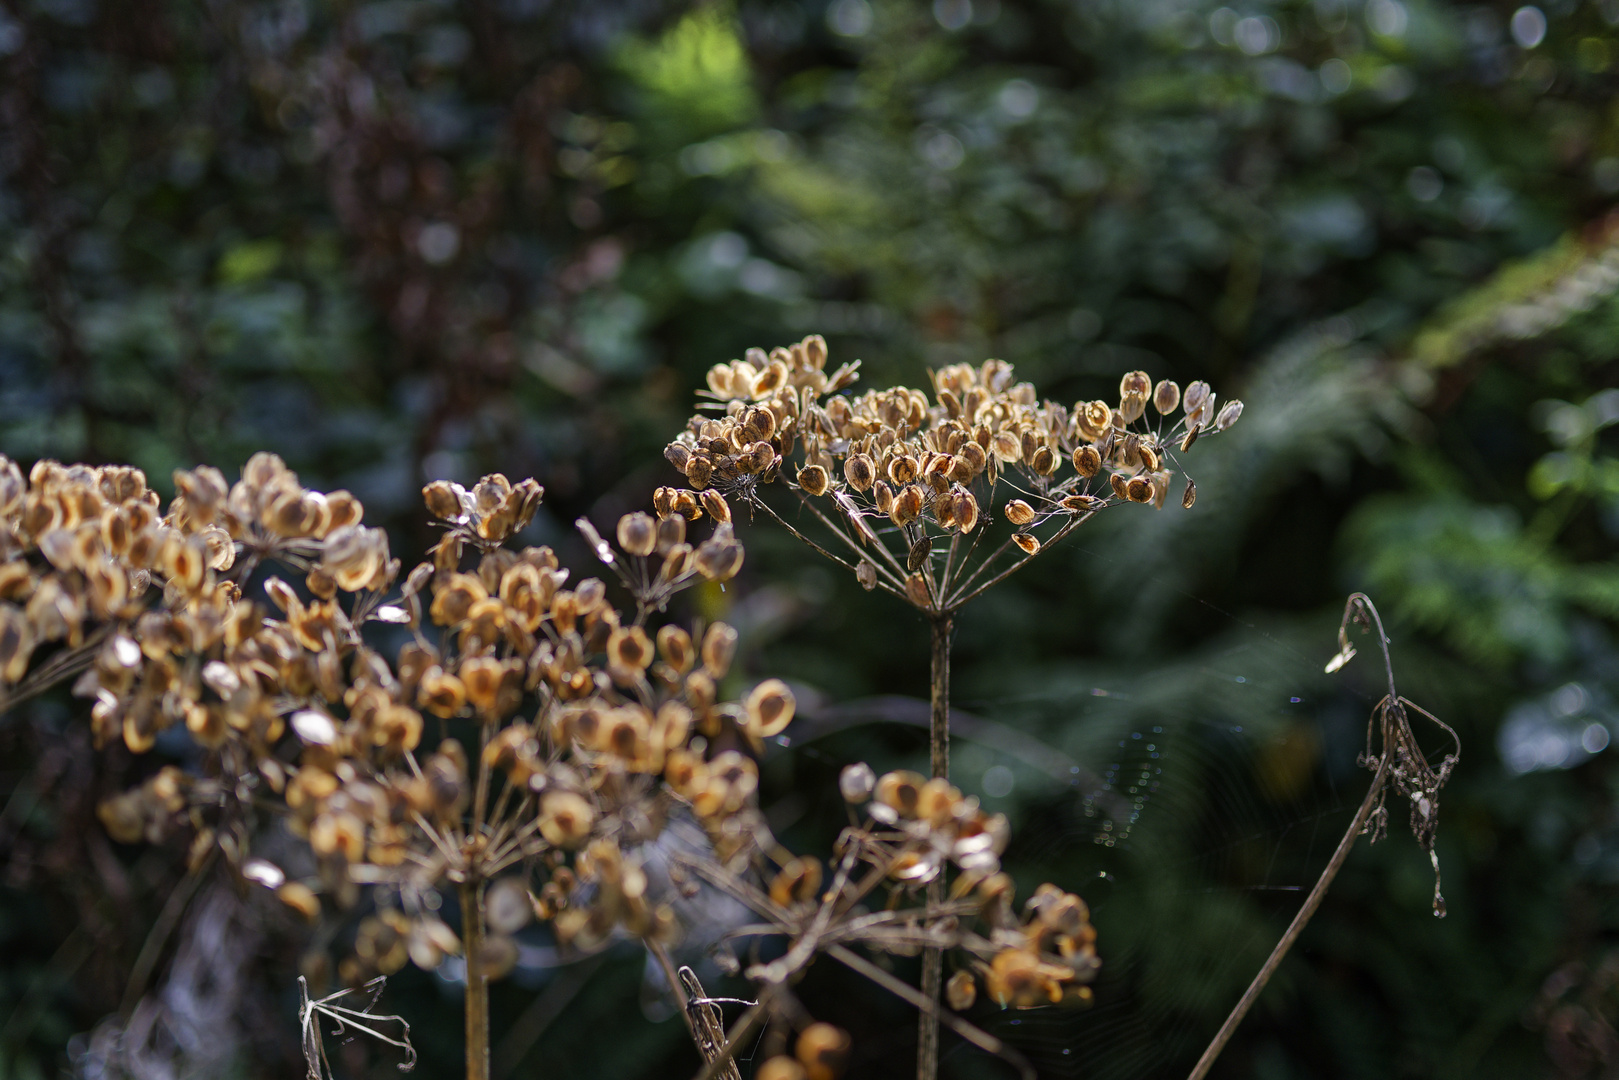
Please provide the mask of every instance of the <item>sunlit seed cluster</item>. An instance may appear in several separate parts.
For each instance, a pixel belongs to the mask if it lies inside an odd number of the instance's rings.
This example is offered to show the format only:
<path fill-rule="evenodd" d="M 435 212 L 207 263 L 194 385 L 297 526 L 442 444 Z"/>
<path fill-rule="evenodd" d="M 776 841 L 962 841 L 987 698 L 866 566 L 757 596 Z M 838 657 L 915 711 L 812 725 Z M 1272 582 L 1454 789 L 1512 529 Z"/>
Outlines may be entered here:
<path fill-rule="evenodd" d="M 953 365 L 933 372 L 931 393 L 902 386 L 850 396 L 837 393 L 854 381 L 858 364 L 845 365 L 828 377 L 826 342 L 814 334 L 797 344 L 710 369 L 707 395 L 721 416 L 696 416 L 666 449 L 666 456 L 690 486 L 659 491 L 659 513 L 694 515 L 715 492 L 757 503 L 759 487 L 783 477 L 806 499 L 831 503 L 823 519 L 863 547 L 883 548 L 880 532 L 900 538 L 898 557 L 880 551 L 853 566 L 868 589 L 883 586 L 923 608 L 948 609 L 967 599 L 968 570 L 966 558 L 931 566 L 943 553 L 935 540 L 969 538 L 999 515 L 1014 527 L 1008 544 L 1031 557 L 1083 519 L 1115 501 L 1165 506 L 1176 461 L 1201 435 L 1227 430 L 1242 415 L 1241 401 L 1218 402 L 1207 382 L 1154 384 L 1144 372 L 1130 372 L 1121 379 L 1118 402 L 1080 401 L 1071 407 L 1039 398 L 1032 384 L 1016 381 L 1011 365 L 999 360 Z M 1188 480 L 1180 500 L 1186 508 L 1195 501 L 1196 487 Z"/>
<path fill-rule="evenodd" d="M 996 1002 L 1018 1006 L 1072 997 L 1095 969 L 1094 939 L 1080 902 L 1045 886 L 1021 921 L 1011 915 L 1011 883 L 999 869 L 1008 823 L 945 781 L 851 765 L 839 778 L 842 797 L 865 808 L 865 823 L 845 831 L 828 860 L 783 851 L 758 811 L 758 754 L 795 719 L 795 695 L 781 679 L 763 679 L 736 701 L 719 700 L 738 648 L 738 633 L 726 624 L 653 626 L 647 619 L 684 587 L 731 579 L 744 561 L 724 494 L 714 488 L 659 492 L 658 514 L 625 514 L 610 543 L 583 519 L 578 530 L 632 600 L 621 610 L 602 578 L 573 579 L 550 548 L 512 546 L 544 496 L 538 484 L 491 474 L 469 489 L 437 481 L 422 493 L 444 536 L 407 575 L 352 495 L 311 491 L 274 455 L 256 455 L 233 485 L 211 467 L 179 472 L 166 514 L 138 470 L 38 464 L 29 475 L 0 458 L 0 643 L 7 700 L 74 675 L 96 739 L 145 755 L 170 731 L 202 751 L 190 767 L 165 766 L 98 807 L 110 835 L 123 842 L 155 842 L 189 829 L 193 867 L 214 855 L 307 921 L 357 919 L 335 975 L 350 987 L 413 963 L 431 969 L 468 946 L 440 915 L 443 892 L 471 887 L 483 898 L 484 928 L 468 961 L 489 978 L 505 974 L 520 958 L 513 934 L 538 917 L 567 949 L 588 952 L 626 934 L 654 945 L 679 939 L 672 895 L 660 895 L 644 865 L 648 848 L 678 816 L 700 824 L 708 846 L 673 856 L 668 882 L 689 893 L 698 877 L 748 903 L 794 945 L 788 956 L 747 970 L 762 986 L 783 989 L 819 950 L 852 944 L 905 956 L 941 944 L 966 958 L 951 1001 L 971 999 L 980 980 Z M 782 1076 L 836 1077 L 848 1053 L 848 1035 L 826 1024 L 803 1029 L 795 1053 L 765 1063 Z M 847 383 L 853 368 L 824 377 L 824 349 L 811 338 L 764 375 L 811 395 Z M 875 491 L 879 466 L 920 491 L 931 457 L 909 478 L 904 455 L 872 458 L 868 477 L 857 452 L 845 455 L 845 486 Z M 308 855 L 272 862 L 256 850 L 275 821 L 306 845 Z M 958 870 L 948 902 L 904 908 L 952 864 Z M 688 521 L 712 520 L 708 538 L 688 540 Z M 310 954 L 305 974 L 326 977 L 325 954 Z M 870 893 L 887 892 L 884 914 L 871 912 Z"/>

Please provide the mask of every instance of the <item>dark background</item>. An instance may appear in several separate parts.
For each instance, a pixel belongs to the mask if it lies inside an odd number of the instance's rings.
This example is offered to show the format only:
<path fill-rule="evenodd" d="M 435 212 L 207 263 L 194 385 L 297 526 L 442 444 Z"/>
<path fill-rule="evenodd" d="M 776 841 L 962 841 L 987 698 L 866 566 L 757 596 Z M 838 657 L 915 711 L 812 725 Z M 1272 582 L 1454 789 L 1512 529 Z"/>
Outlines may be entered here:
<path fill-rule="evenodd" d="M 1189 457 L 1201 494 L 1193 511 L 1111 512 L 966 611 L 957 638 L 957 781 L 1015 822 L 1008 864 L 1024 889 L 1052 879 L 1092 902 L 1104 969 L 1091 1010 L 971 1014 L 1054 1076 L 1183 1076 L 1319 874 L 1368 782 L 1354 762 L 1382 676 L 1369 654 L 1325 677 L 1344 594 L 1364 588 L 1387 616 L 1401 691 L 1456 726 L 1465 749 L 1443 805 L 1438 846 L 1450 917 L 1430 916 L 1431 871 L 1394 804 L 1388 841 L 1356 847 L 1325 904 L 1214 1072 L 1224 1077 L 1590 1077 L 1619 1071 L 1619 820 L 1615 820 L 1619 493 L 1618 329 L 1619 4 L 1153 0 L 749 0 L 701 5 L 598 1 L 4 0 L 0 17 L 0 450 L 15 458 L 134 462 L 167 492 L 172 469 L 276 450 L 313 486 L 350 488 L 410 559 L 430 538 L 417 493 L 426 479 L 535 475 L 549 491 L 531 538 L 582 559 L 567 524 L 583 513 L 605 526 L 676 476 L 660 458 L 710 364 L 820 331 L 839 360 L 863 358 L 862 386 L 925 385 L 927 367 L 998 355 L 1057 400 L 1108 396 L 1132 367 L 1247 400 L 1243 422 Z M 298 1062 L 295 970 L 309 933 L 223 881 L 183 875 L 183 845 L 126 850 L 105 839 L 92 807 L 146 764 L 90 751 L 83 710 L 64 693 L 0 719 L 0 1075 L 121 1077 L 294 1075 Z M 807 708 L 763 769 L 771 822 L 801 850 L 825 849 L 839 822 L 835 770 L 862 758 L 881 768 L 926 762 L 915 699 L 926 692 L 926 626 L 889 599 L 865 594 L 762 522 L 739 528 L 750 555 L 740 580 L 693 602 L 743 630 L 742 678 L 787 676 Z M 697 1060 L 631 946 L 558 968 L 537 929 L 518 975 L 493 990 L 498 1074 L 681 1077 Z M 825 964 L 800 989 L 811 1010 L 855 1034 L 854 1076 L 904 1076 L 914 1053 L 914 1013 Z M 428 1077 L 457 1071 L 461 1018 L 455 985 L 407 970 L 383 1000 L 410 1020 Z M 947 1077 L 1010 1075 L 947 1037 Z M 394 1075 L 393 1060 L 354 1043 L 340 1057 L 345 1075 Z"/>

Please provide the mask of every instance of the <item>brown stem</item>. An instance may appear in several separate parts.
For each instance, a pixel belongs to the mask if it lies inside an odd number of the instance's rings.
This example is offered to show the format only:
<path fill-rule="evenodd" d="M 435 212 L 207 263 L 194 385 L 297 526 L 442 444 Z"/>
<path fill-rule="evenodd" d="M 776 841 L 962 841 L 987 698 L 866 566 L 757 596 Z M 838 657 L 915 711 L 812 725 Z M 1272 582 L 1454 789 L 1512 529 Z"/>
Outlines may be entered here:
<path fill-rule="evenodd" d="M 1301 908 L 1265 963 L 1207 1048 L 1190 1074 L 1188 1080 L 1202 1080 L 1301 932 L 1315 912 L 1366 823 L 1387 778 L 1393 754 L 1385 752 L 1365 798 L 1328 864 Z"/>
<path fill-rule="evenodd" d="M 488 982 L 482 971 L 481 956 L 483 949 L 484 915 L 482 881 L 469 872 L 467 879 L 459 885 L 459 897 L 462 910 L 464 955 L 466 966 L 465 1029 L 466 1051 L 466 1080 L 489 1080 L 490 1072 L 488 993 Z"/>
<path fill-rule="evenodd" d="M 947 611 L 934 615 L 931 626 L 931 679 L 930 764 L 932 777 L 949 778 L 949 699 L 951 614 Z M 943 949 L 929 947 L 923 954 L 921 994 L 927 1005 L 919 1015 L 917 1071 L 918 1080 L 936 1080 L 938 1070 L 939 1038 L 939 1019 L 937 1005 L 941 995 L 943 979 Z M 943 901 L 943 875 L 928 884 L 927 899 L 930 909 Z"/>

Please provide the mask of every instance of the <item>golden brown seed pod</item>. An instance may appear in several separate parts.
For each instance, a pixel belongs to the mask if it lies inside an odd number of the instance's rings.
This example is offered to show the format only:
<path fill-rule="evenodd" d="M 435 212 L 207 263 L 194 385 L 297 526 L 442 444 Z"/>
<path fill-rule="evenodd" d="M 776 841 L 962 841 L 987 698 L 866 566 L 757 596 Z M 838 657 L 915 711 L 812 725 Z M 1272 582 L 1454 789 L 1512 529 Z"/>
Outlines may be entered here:
<path fill-rule="evenodd" d="M 696 520 L 703 514 L 695 492 L 689 490 L 681 489 L 676 491 L 672 506 L 674 513 L 684 521 Z M 659 551 L 664 554 L 663 532 L 660 527 Z"/>
<path fill-rule="evenodd" d="M 976 982 L 970 971 L 960 970 L 951 976 L 946 985 L 946 995 L 949 1006 L 954 1011 L 961 1012 L 971 1008 L 976 999 Z"/>
<path fill-rule="evenodd" d="M 923 498 L 921 490 L 914 486 L 907 486 L 896 496 L 889 514 L 890 518 L 896 525 L 903 526 L 916 519 L 923 510 Z"/>
<path fill-rule="evenodd" d="M 618 628 L 610 633 L 606 650 L 609 664 L 630 673 L 639 674 L 649 666 L 653 658 L 653 645 L 642 628 L 638 626 Z"/>
<path fill-rule="evenodd" d="M 876 470 L 871 458 L 865 454 L 853 454 L 844 463 L 844 475 L 850 486 L 861 493 L 870 489 L 876 481 Z"/>
<path fill-rule="evenodd" d="M 1215 422 L 1215 430 L 1223 432 L 1233 425 L 1240 418 L 1244 407 L 1242 401 L 1236 399 L 1232 399 L 1222 406 Z"/>
<path fill-rule="evenodd" d="M 699 573 L 706 579 L 712 581 L 727 581 L 734 577 L 740 569 L 744 558 L 744 550 L 741 544 L 733 539 L 729 532 L 729 524 L 723 524 L 717 533 L 697 548 L 694 557 L 694 563 Z"/>
<path fill-rule="evenodd" d="M 1040 540 L 1031 534 L 1023 533 L 1016 533 L 1012 538 L 1015 544 L 1028 555 L 1032 556 L 1040 550 L 1041 544 Z"/>
<path fill-rule="evenodd" d="M 1027 525 L 1033 521 L 1036 515 L 1034 509 L 1026 502 L 1020 499 L 1013 499 L 1005 505 L 1005 514 L 1008 521 L 1017 526 Z"/>
<path fill-rule="evenodd" d="M 898 455 L 889 462 L 887 470 L 888 477 L 895 485 L 903 485 L 911 483 L 917 477 L 919 470 L 919 464 L 916 458 L 909 455 Z"/>
<path fill-rule="evenodd" d="M 846 1064 L 851 1046 L 850 1036 L 844 1031 L 830 1024 L 820 1022 L 809 1025 L 800 1035 L 795 1049 L 798 1060 L 804 1067 L 808 1080 L 832 1080 L 841 1074 Z"/>
<path fill-rule="evenodd" d="M 1196 490 L 1195 483 L 1189 479 L 1183 496 L 1182 503 L 1183 508 L 1189 509 L 1194 505 L 1196 498 Z"/>
<path fill-rule="evenodd" d="M 1015 434 L 1005 431 L 995 433 L 992 449 L 995 457 L 1003 463 L 1012 463 L 1022 459 L 1022 446 L 1021 441 Z"/>
<path fill-rule="evenodd" d="M 887 773 L 878 779 L 874 795 L 875 800 L 904 818 L 916 817 L 923 787 L 927 781 L 919 774 L 909 770 L 900 770 Z"/>
<path fill-rule="evenodd" d="M 1109 475 L 1109 482 L 1115 495 L 1121 498 L 1129 498 L 1126 481 L 1120 474 L 1114 473 Z"/>
<path fill-rule="evenodd" d="M 1049 446 L 1042 445 L 1037 447 L 1029 459 L 1030 465 L 1036 473 L 1042 476 L 1050 476 L 1055 472 L 1058 466 L 1059 459 L 1056 454 Z"/>
<path fill-rule="evenodd" d="M 1143 503 L 1152 501 L 1154 494 L 1154 489 L 1151 480 L 1145 476 L 1137 476 L 1130 479 L 1125 486 L 1126 497 L 1132 502 Z"/>
<path fill-rule="evenodd" d="M 874 590 L 878 581 L 878 573 L 876 567 L 870 560 L 863 559 L 856 569 L 857 582 L 868 592 Z"/>
<path fill-rule="evenodd" d="M 693 455 L 688 462 L 686 472 L 688 482 L 693 489 L 701 490 L 707 487 L 711 481 L 714 470 L 712 461 L 705 455 Z"/>
<path fill-rule="evenodd" d="M 963 483 L 970 482 L 971 478 L 983 471 L 987 464 L 988 456 L 982 446 L 976 441 L 968 441 L 961 446 L 957 454 L 958 460 L 965 463 L 969 471 L 969 477 Z M 981 428 L 985 433 L 986 440 L 988 428 Z"/>
<path fill-rule="evenodd" d="M 690 636 L 683 628 L 673 625 L 667 625 L 659 629 L 657 636 L 657 643 L 660 654 L 665 662 L 676 672 L 683 675 L 690 670 L 695 658 L 693 644 Z"/>
<path fill-rule="evenodd" d="M 906 598 L 919 608 L 928 609 L 931 605 L 931 597 L 926 580 L 919 572 L 913 572 L 907 578 L 905 584 Z"/>
<path fill-rule="evenodd" d="M 595 810 L 583 797 L 573 792 L 557 790 L 545 793 L 541 801 L 538 827 L 544 839 L 554 847 L 565 848 L 577 847 L 588 837 L 595 820 Z"/>
<path fill-rule="evenodd" d="M 418 688 L 418 704 L 435 715 L 447 719 L 459 712 L 466 702 L 466 688 L 459 677 L 434 667 L 424 675 Z"/>
<path fill-rule="evenodd" d="M 665 458 L 674 466 L 676 470 L 684 474 L 691 457 L 691 449 L 681 442 L 672 442 L 666 446 L 664 453 Z"/>
<path fill-rule="evenodd" d="M 1190 449 L 1197 439 L 1201 430 L 1201 426 L 1193 424 L 1188 430 L 1182 439 L 1179 447 L 1180 451 L 1184 453 Z"/>
<path fill-rule="evenodd" d="M 1175 410 L 1179 406 L 1181 395 L 1180 388 L 1177 383 L 1167 379 L 1159 382 L 1153 392 L 1153 405 L 1157 412 L 1167 415 Z"/>
<path fill-rule="evenodd" d="M 287 882 L 276 890 L 276 897 L 310 923 L 315 922 L 320 913 L 320 905 L 318 897 L 308 886 L 298 882 Z"/>
<path fill-rule="evenodd" d="M 769 679 L 757 686 L 749 695 L 746 701 L 746 730 L 757 737 L 766 738 L 775 736 L 787 727 L 794 715 L 796 704 L 794 696 L 786 684 L 778 679 Z"/>
<path fill-rule="evenodd" d="M 638 511 L 622 516 L 619 520 L 617 527 L 617 539 L 622 550 L 633 556 L 648 556 L 655 549 L 657 537 L 657 522 L 649 515 Z"/>
<path fill-rule="evenodd" d="M 463 512 L 461 503 L 452 484 L 448 481 L 438 480 L 427 485 L 421 490 L 426 507 L 433 516 L 445 520 L 457 520 Z"/>
<path fill-rule="evenodd" d="M 827 344 L 823 336 L 819 334 L 812 334 L 805 337 L 802 341 L 804 361 L 811 370 L 823 370 L 829 355 Z"/>
<path fill-rule="evenodd" d="M 979 510 L 975 497 L 965 489 L 957 488 L 951 498 L 952 518 L 963 534 L 971 533 L 978 522 Z"/>
<path fill-rule="evenodd" d="M 700 499 L 701 505 L 715 521 L 723 523 L 731 523 L 731 512 L 728 504 L 724 497 L 718 492 L 710 489 L 701 492 Z"/>
<path fill-rule="evenodd" d="M 769 891 L 772 900 L 783 907 L 815 898 L 821 884 L 823 875 L 821 863 L 811 855 L 790 859 L 772 881 Z"/>
<path fill-rule="evenodd" d="M 873 487 L 873 497 L 875 505 L 880 513 L 887 515 L 892 512 L 895 497 L 892 489 L 885 480 L 877 480 Z"/>
<path fill-rule="evenodd" d="M 674 499 L 678 489 L 668 486 L 661 486 L 654 490 L 653 500 L 654 510 L 660 520 L 669 517 L 674 512 Z"/>
<path fill-rule="evenodd" d="M 1079 475 L 1087 479 L 1092 478 L 1100 471 L 1102 464 L 1101 455 L 1095 446 L 1087 445 L 1075 449 L 1073 456 L 1073 464 Z"/>
<path fill-rule="evenodd" d="M 705 671 L 715 679 L 721 679 L 728 671 L 735 652 L 738 639 L 737 631 L 726 623 L 714 622 L 708 629 L 704 636 L 701 652 Z"/>
<path fill-rule="evenodd" d="M 811 496 L 818 496 L 824 494 L 828 488 L 829 480 L 826 469 L 819 465 L 809 465 L 800 469 L 797 476 L 797 481 L 801 489 Z"/>
<path fill-rule="evenodd" d="M 756 1075 L 756 1080 L 807 1080 L 807 1074 L 803 1066 L 792 1058 L 784 1056 L 776 1056 L 767 1060 L 760 1066 Z"/>

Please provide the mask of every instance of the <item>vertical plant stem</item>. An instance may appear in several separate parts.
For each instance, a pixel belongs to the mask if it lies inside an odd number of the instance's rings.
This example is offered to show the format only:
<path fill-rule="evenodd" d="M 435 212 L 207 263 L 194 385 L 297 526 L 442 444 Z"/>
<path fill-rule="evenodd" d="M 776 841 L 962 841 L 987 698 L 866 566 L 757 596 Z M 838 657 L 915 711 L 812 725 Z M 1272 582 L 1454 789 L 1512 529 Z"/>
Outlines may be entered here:
<path fill-rule="evenodd" d="M 488 983 L 480 965 L 483 948 L 484 914 L 482 881 L 468 873 L 468 879 L 459 885 L 459 897 L 462 910 L 464 955 L 466 964 L 465 1029 L 466 1045 L 466 1080 L 489 1080 L 490 1070 L 488 996 Z"/>
<path fill-rule="evenodd" d="M 1188 1080 L 1202 1080 L 1301 932 L 1320 904 L 1325 894 L 1365 825 L 1387 778 L 1393 754 L 1385 750 L 1380 764 L 1364 800 L 1328 864 L 1303 905 L 1263 966 L 1205 1051 L 1190 1074 Z"/>
<path fill-rule="evenodd" d="M 932 777 L 947 778 L 949 771 L 949 704 L 951 613 L 946 611 L 933 615 L 931 627 L 931 681 L 930 764 Z M 921 994 L 927 1005 L 920 1013 L 917 1067 L 917 1080 L 936 1080 L 938 1072 L 939 1035 L 938 1002 L 941 996 L 943 977 L 943 949 L 927 948 L 923 954 Z M 927 886 L 927 900 L 930 907 L 943 902 L 943 873 Z"/>

